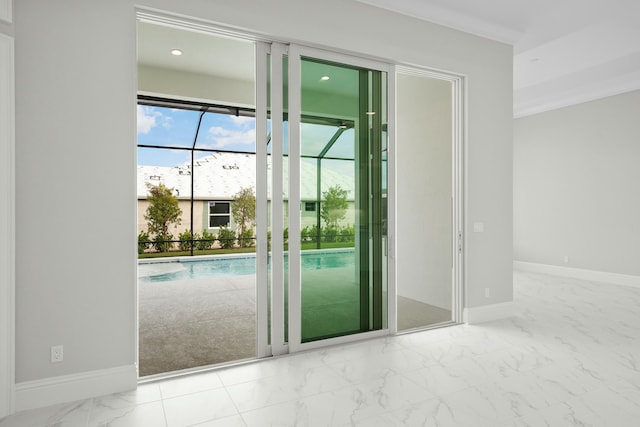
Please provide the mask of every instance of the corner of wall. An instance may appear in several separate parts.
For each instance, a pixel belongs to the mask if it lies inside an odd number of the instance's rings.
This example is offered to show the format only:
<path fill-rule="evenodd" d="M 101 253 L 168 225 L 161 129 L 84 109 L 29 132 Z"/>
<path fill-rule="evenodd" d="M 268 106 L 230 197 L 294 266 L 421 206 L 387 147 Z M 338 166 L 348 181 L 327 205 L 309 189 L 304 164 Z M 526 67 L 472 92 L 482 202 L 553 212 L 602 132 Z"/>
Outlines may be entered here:
<path fill-rule="evenodd" d="M 468 307 L 464 309 L 463 316 L 463 322 L 471 325 L 489 322 L 503 319 L 515 316 L 515 310 L 513 302 L 498 303 L 479 307 Z"/>

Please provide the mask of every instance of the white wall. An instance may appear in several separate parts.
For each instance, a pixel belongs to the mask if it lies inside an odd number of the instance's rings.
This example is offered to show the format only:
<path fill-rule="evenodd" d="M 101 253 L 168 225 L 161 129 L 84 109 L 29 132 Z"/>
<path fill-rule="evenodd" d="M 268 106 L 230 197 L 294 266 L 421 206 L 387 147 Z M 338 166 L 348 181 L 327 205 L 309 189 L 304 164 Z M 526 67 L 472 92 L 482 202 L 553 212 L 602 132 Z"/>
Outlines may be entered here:
<path fill-rule="evenodd" d="M 397 246 L 397 291 L 398 295 L 450 310 L 452 309 L 452 158 L 452 82 L 431 78 L 399 74 L 397 81 L 397 180 L 405 184 L 398 186 L 397 227 L 398 233 Z"/>
<path fill-rule="evenodd" d="M 136 251 L 134 241 L 136 196 L 135 191 L 136 69 L 135 22 L 132 5 L 125 2 L 21 1 L 15 4 L 16 65 L 16 381 L 20 382 L 133 364 L 135 360 L 135 265 Z M 64 345 L 64 362 L 53 364 L 48 360 L 51 345 Z"/>
<path fill-rule="evenodd" d="M 514 260 L 546 264 L 613 273 L 640 276 L 640 186 L 640 92 L 637 91 L 515 120 L 514 145 Z M 564 262 L 564 256 L 569 256 L 569 263 Z"/>
<path fill-rule="evenodd" d="M 136 39 L 133 0 L 110 2 L 22 0 L 15 4 L 17 128 L 16 178 L 17 382 L 134 364 L 136 263 L 135 156 Z M 367 55 L 454 71 L 469 75 L 469 122 L 467 223 L 483 219 L 487 228 L 482 238 L 469 237 L 467 251 L 467 305 L 471 307 L 512 300 L 512 110 L 512 47 L 351 1 L 274 0 L 269 2 L 208 0 L 142 0 L 137 3 L 248 29 L 279 39 L 336 47 Z M 65 345 L 65 362 L 49 364 L 49 346 L 56 344 Z M 484 299 L 483 288 L 492 286 L 492 299 Z"/>

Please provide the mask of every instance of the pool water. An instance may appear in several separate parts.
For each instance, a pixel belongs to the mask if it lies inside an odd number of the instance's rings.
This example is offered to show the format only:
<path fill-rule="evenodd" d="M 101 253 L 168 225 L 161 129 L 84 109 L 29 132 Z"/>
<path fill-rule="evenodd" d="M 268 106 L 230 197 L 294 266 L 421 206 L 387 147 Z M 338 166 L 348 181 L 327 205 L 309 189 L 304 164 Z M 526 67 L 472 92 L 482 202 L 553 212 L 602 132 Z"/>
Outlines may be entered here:
<path fill-rule="evenodd" d="M 147 263 L 138 265 L 140 270 L 145 269 L 147 273 L 139 273 L 139 282 L 160 282 L 178 280 L 184 280 L 256 274 L 256 255 L 244 257 L 222 258 L 216 258 Z M 330 268 L 355 267 L 355 251 L 343 251 L 319 252 L 303 252 L 301 256 L 301 266 L 303 270 L 313 270 Z M 285 270 L 289 260 L 285 254 Z"/>

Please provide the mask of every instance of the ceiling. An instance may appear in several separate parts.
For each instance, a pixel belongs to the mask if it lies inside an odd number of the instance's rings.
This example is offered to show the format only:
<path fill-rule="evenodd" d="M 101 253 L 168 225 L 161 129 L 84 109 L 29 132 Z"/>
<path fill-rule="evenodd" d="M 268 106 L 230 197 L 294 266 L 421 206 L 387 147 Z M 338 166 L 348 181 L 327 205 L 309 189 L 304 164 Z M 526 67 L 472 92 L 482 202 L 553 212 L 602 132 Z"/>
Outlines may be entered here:
<path fill-rule="evenodd" d="M 226 37 L 216 34 L 139 21 L 137 31 L 138 43 L 137 48 L 138 64 L 146 66 L 225 78 L 253 83 L 255 79 L 255 61 L 254 45 L 252 41 Z M 311 61 L 305 61 L 302 71 L 302 87 L 311 91 L 340 94 L 346 96 L 355 96 L 358 90 L 357 82 L 358 74 L 348 67 L 342 67 Z M 171 54 L 172 49 L 180 49 L 183 54 L 176 56 Z M 327 81 L 322 76 L 329 76 Z"/>
<path fill-rule="evenodd" d="M 194 31 L 140 21 L 137 28 L 138 64 L 156 67 L 207 75 L 212 74 L 227 78 L 253 82 L 255 69 L 254 62 L 254 43 L 246 40 L 224 37 L 203 32 Z M 184 53 L 178 57 L 170 54 L 171 49 L 179 49 Z"/>
<path fill-rule="evenodd" d="M 513 45 L 514 49 L 514 116 L 519 117 L 625 92 L 640 89 L 640 1 L 635 0 L 358 0 L 358 1 Z"/>
<path fill-rule="evenodd" d="M 360 2 L 401 13 L 512 45 L 514 50 L 514 116 L 519 117 L 630 91 L 640 89 L 640 0 L 355 0 Z M 143 64 L 207 74 L 212 72 L 249 81 L 253 79 L 253 43 L 243 40 L 214 37 L 210 34 L 139 22 L 138 62 Z M 166 54 L 172 48 L 184 49 L 183 56 L 176 57 Z"/>

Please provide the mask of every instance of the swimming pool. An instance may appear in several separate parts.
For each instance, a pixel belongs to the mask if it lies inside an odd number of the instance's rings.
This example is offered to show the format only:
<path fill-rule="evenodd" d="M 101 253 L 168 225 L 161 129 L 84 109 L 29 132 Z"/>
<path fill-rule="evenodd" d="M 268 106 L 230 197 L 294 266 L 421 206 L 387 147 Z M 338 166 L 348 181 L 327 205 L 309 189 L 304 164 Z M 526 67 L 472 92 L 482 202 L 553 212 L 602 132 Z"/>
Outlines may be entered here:
<path fill-rule="evenodd" d="M 248 275 L 256 273 L 255 253 L 246 255 L 229 257 L 219 256 L 207 258 L 172 260 L 174 261 L 149 261 L 139 262 L 138 271 L 139 282 L 160 282 L 178 280 L 185 280 L 240 275 Z M 355 250 L 342 250 L 336 251 L 306 251 L 301 254 L 301 265 L 303 270 L 313 270 L 330 268 L 355 267 Z M 288 263 L 288 258 L 285 253 L 285 269 Z"/>

